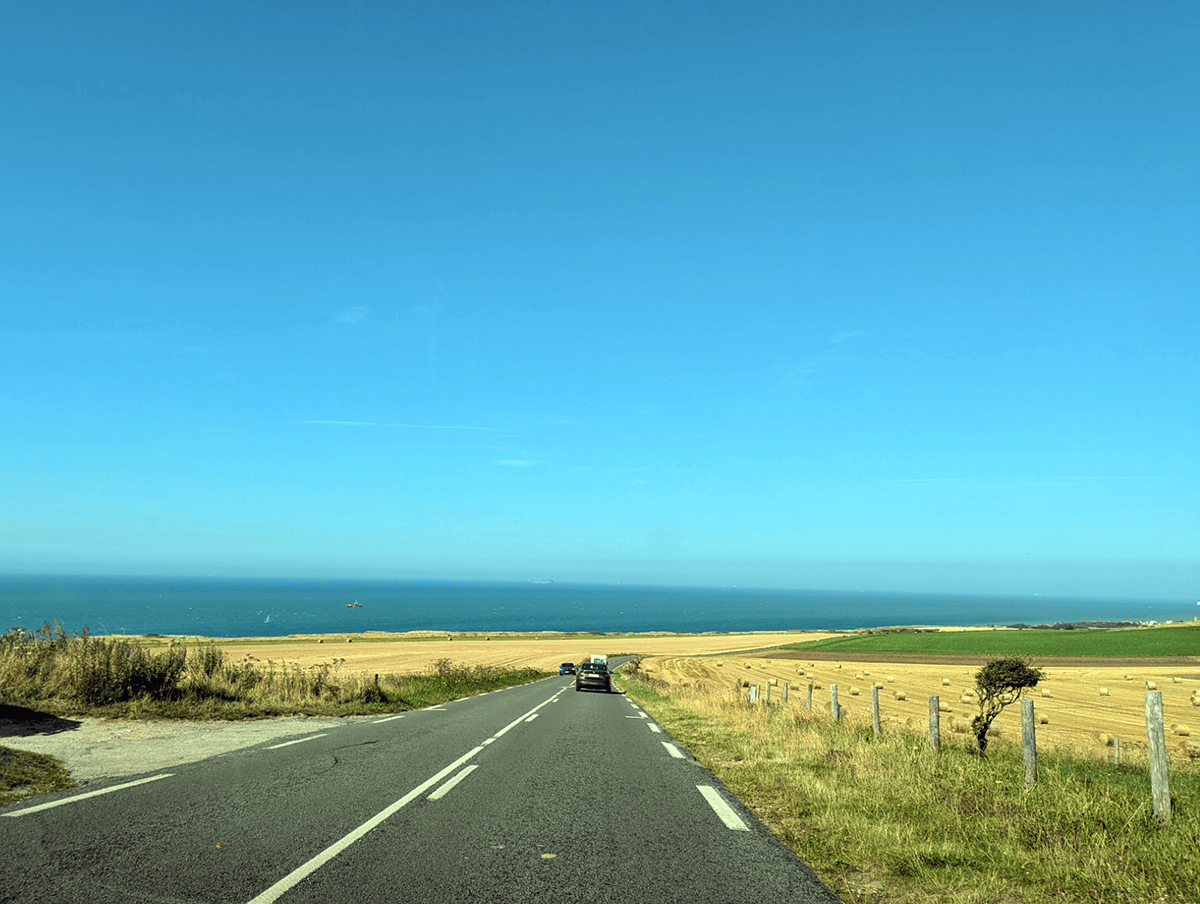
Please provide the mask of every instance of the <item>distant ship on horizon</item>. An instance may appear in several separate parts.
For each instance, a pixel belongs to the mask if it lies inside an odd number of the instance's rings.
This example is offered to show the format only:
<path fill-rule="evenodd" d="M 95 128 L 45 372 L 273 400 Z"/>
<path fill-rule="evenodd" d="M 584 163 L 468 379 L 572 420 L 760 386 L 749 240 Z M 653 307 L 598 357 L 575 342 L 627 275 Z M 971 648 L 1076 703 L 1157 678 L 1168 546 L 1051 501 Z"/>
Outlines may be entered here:
<path fill-rule="evenodd" d="M 346 608 L 362 608 L 362 606 L 356 599 L 354 602 L 346 604 Z"/>
<path fill-rule="evenodd" d="M 536 584 L 553 584 L 555 581 L 548 579 L 536 579 L 534 580 L 530 580 L 529 583 Z"/>

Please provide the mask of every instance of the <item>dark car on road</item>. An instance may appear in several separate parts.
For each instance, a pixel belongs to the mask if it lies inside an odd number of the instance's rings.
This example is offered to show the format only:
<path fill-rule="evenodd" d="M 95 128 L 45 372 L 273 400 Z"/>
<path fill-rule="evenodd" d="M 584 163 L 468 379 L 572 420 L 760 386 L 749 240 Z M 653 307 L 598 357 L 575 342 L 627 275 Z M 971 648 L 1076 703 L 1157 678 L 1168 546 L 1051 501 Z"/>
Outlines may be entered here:
<path fill-rule="evenodd" d="M 560 665 L 559 674 L 562 675 L 575 674 L 577 670 L 573 662 L 565 662 Z"/>
<path fill-rule="evenodd" d="M 580 665 L 576 674 L 575 690 L 579 691 L 585 688 L 594 689 L 602 689 L 606 692 L 611 692 L 611 677 L 606 665 L 599 662 L 585 662 Z"/>

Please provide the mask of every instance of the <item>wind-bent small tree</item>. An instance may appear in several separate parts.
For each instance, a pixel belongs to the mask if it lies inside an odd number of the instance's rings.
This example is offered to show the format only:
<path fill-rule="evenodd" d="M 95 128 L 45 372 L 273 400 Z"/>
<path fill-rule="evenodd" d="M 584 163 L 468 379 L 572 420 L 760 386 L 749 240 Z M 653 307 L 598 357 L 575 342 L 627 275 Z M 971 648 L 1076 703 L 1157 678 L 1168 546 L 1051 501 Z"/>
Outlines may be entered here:
<path fill-rule="evenodd" d="M 1043 672 L 1024 657 L 1006 657 L 989 660 L 975 675 L 980 711 L 971 722 L 979 755 L 985 757 L 988 740 L 987 734 L 993 722 L 1007 705 L 1017 701 L 1025 690 L 1033 688 L 1043 676 Z"/>

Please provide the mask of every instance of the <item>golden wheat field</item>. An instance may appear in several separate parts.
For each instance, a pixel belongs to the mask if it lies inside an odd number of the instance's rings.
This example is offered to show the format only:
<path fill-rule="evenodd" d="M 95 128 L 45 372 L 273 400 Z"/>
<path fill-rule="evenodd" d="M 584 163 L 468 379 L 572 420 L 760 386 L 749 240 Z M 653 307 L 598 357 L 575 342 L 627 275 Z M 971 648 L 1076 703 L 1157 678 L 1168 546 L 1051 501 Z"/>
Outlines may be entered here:
<path fill-rule="evenodd" d="M 941 732 L 966 736 L 971 718 L 978 712 L 973 677 L 983 660 L 932 664 L 890 661 L 848 661 L 787 658 L 778 652 L 714 658 L 665 655 L 643 661 L 643 669 L 657 680 L 707 693 L 746 694 L 748 684 L 758 685 L 761 700 L 769 681 L 771 702 L 781 702 L 786 681 L 790 706 L 806 706 L 807 684 L 813 684 L 813 710 L 830 714 L 831 686 L 837 685 L 839 705 L 848 721 L 871 724 L 871 685 L 878 685 L 883 726 L 902 724 L 924 732 L 928 726 L 931 694 L 939 696 Z M 1146 746 L 1145 695 L 1148 688 L 1161 690 L 1168 749 L 1175 755 L 1195 755 L 1200 739 L 1200 709 L 1192 702 L 1200 692 L 1200 661 L 1183 665 L 1060 665 L 1044 666 L 1045 677 L 1033 691 L 1038 748 L 1060 746 L 1111 757 L 1114 738 L 1121 740 L 1122 758 L 1135 757 Z M 1001 739 L 1020 741 L 1020 708 L 1008 706 L 993 726 Z"/>
<path fill-rule="evenodd" d="M 427 632 L 392 633 L 368 632 L 350 635 L 314 635 L 271 638 L 211 639 L 232 658 L 293 663 L 305 667 L 338 661 L 340 670 L 349 673 L 418 673 L 431 670 L 435 662 L 447 658 L 459 665 L 556 670 L 561 662 L 578 663 L 592 655 L 702 656 L 726 652 L 777 646 L 838 635 L 825 632 L 771 632 L 744 634 L 634 634 L 622 635 L 504 634 L 454 634 Z M 175 641 L 194 644 L 207 639 L 178 637 Z"/>

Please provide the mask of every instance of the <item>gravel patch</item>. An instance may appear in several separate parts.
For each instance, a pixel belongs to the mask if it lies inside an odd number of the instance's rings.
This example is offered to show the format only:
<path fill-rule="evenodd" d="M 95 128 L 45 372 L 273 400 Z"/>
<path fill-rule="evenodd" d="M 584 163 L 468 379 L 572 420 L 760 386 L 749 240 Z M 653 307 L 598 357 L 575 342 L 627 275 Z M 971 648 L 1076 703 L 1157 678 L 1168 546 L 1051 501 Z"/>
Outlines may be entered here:
<path fill-rule="evenodd" d="M 348 717 L 287 717 L 272 719 L 204 722 L 111 720 L 92 718 L 64 719 L 14 707 L 0 707 L 0 745 L 51 755 L 61 760 L 77 782 L 84 784 L 93 780 L 141 774 L 197 761 L 242 748 L 334 730 L 378 716 Z"/>

